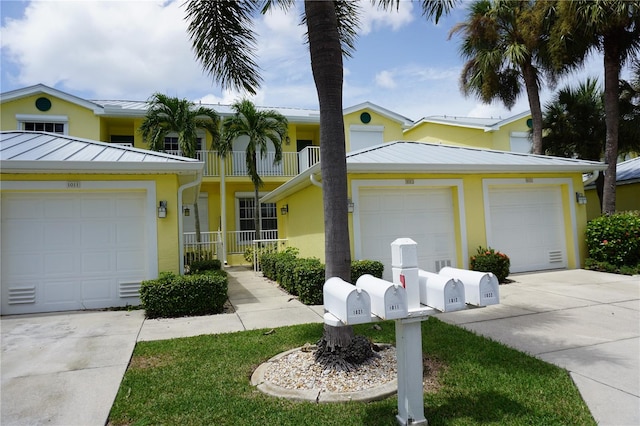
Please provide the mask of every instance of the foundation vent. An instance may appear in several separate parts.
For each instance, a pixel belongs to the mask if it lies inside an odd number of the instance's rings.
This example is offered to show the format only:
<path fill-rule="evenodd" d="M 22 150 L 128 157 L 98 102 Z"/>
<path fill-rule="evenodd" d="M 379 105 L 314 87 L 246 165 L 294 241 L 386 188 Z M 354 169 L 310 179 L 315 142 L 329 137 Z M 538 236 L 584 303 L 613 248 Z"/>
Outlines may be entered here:
<path fill-rule="evenodd" d="M 562 263 L 563 261 L 563 255 L 561 250 L 554 250 L 556 251 L 552 251 L 548 252 L 548 256 L 550 264 L 551 263 Z"/>
<path fill-rule="evenodd" d="M 122 298 L 139 297 L 140 282 L 121 282 L 119 285 L 119 297 Z"/>
<path fill-rule="evenodd" d="M 29 287 L 17 287 L 9 288 L 8 297 L 8 305 L 27 304 L 32 304 L 36 302 L 36 289 L 34 285 Z"/>
<path fill-rule="evenodd" d="M 451 266 L 451 260 L 436 260 L 435 263 L 435 268 L 436 272 L 438 272 L 444 267 Z"/>

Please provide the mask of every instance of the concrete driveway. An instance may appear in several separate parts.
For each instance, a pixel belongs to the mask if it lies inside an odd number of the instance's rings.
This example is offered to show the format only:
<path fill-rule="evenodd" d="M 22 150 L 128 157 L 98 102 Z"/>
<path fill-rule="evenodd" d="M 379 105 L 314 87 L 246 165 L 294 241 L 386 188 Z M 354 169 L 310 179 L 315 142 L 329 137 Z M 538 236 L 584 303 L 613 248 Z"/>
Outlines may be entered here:
<path fill-rule="evenodd" d="M 68 313 L 12 316 L 3 317 L 1 323 L 1 407 L 0 422 L 3 426 L 16 425 L 104 425 L 127 367 L 144 319 L 143 311 L 124 311 L 104 312 L 91 311 Z"/>
<path fill-rule="evenodd" d="M 437 315 L 441 320 L 458 325 L 568 370 L 598 424 L 615 426 L 640 425 L 640 276 L 625 276 L 581 270 L 568 270 L 510 276 L 515 282 L 500 286 L 500 305 Z"/>
<path fill-rule="evenodd" d="M 104 425 L 137 340 L 154 340 L 255 328 L 269 328 L 300 323 L 320 321 L 321 307 L 301 307 L 298 301 L 272 292 L 273 284 L 248 270 L 231 268 L 229 297 L 237 313 L 209 317 L 183 318 L 172 320 L 144 320 L 143 311 L 84 312 L 1 317 L 1 402 L 0 425 Z M 640 425 L 640 278 L 580 270 L 569 270 L 511 276 L 515 283 L 500 286 L 501 305 L 437 315 L 440 320 L 456 324 L 567 369 L 570 373 L 597 422 L 602 425 Z"/>

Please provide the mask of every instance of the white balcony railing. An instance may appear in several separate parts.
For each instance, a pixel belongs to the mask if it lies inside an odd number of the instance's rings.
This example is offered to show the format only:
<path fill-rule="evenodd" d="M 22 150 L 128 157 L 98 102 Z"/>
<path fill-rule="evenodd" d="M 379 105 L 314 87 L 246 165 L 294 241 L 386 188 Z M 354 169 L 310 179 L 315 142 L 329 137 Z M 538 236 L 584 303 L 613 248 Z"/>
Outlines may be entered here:
<path fill-rule="evenodd" d="M 228 231 L 226 240 L 227 244 L 227 254 L 244 254 L 247 248 L 252 246 L 256 236 L 256 231 Z M 278 230 L 266 230 L 261 232 L 261 240 L 274 240 L 278 238 Z"/>
<path fill-rule="evenodd" d="M 258 162 L 257 167 L 259 175 L 263 177 L 273 176 L 278 177 L 293 177 L 307 169 L 320 161 L 319 147 L 314 146 L 305 148 L 298 152 L 285 152 L 280 163 L 274 165 L 275 153 L 270 151 L 264 158 L 257 157 Z M 227 155 L 225 162 L 225 172 L 226 176 L 248 176 L 248 171 L 246 164 L 246 153 L 243 151 L 233 151 Z M 205 163 L 204 176 L 214 177 L 220 175 L 220 160 L 217 151 L 196 151 L 196 157 Z M 181 155 L 181 151 L 165 151 L 166 153 L 174 155 Z"/>
<path fill-rule="evenodd" d="M 196 232 L 184 232 L 184 242 L 185 264 L 189 264 L 195 260 L 201 260 L 220 259 L 222 256 L 222 232 L 201 232 L 201 241 L 197 242 Z"/>

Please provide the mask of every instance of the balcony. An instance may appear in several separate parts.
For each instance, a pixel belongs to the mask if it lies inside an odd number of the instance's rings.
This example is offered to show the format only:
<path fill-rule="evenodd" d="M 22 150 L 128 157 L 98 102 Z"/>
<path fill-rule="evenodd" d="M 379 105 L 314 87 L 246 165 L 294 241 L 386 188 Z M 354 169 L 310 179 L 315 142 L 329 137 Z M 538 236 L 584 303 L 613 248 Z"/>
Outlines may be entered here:
<path fill-rule="evenodd" d="M 320 161 L 320 152 L 319 147 L 315 146 L 307 147 L 296 153 L 287 152 L 283 153 L 282 161 L 278 164 L 274 165 L 275 152 L 268 152 L 264 159 L 258 158 L 258 172 L 261 177 L 293 177 L 314 165 Z M 225 172 L 225 176 L 248 176 L 248 170 L 246 164 L 246 155 L 244 151 L 232 151 L 228 155 L 224 162 Z M 220 162 L 217 151 L 196 151 L 197 158 L 205 163 L 203 176 L 207 177 L 220 177 Z M 181 155 L 181 151 L 166 151 L 166 153 L 174 155 Z"/>

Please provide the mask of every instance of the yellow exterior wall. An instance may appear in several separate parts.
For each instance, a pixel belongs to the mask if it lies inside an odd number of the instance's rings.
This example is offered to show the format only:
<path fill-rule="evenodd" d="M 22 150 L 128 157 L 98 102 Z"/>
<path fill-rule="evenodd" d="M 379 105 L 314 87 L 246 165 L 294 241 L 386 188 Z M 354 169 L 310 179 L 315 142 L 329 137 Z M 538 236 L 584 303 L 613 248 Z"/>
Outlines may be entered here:
<path fill-rule="evenodd" d="M 464 211 L 466 227 L 462 229 L 457 187 L 453 187 L 453 208 L 456 215 L 454 222 L 458 265 L 468 265 L 468 258 L 464 258 L 463 252 L 470 256 L 474 254 L 478 246 L 487 246 L 487 240 L 484 208 L 483 179 L 570 178 L 573 189 L 567 184 L 561 184 L 565 227 L 565 237 L 567 253 L 567 266 L 570 270 L 584 266 L 576 263 L 576 245 L 580 258 L 583 262 L 586 256 L 586 244 L 584 237 L 586 226 L 586 206 L 575 203 L 575 191 L 582 191 L 582 176 L 578 173 L 561 175 L 553 174 L 526 174 L 489 174 L 480 176 L 468 174 L 410 174 L 384 175 L 384 179 L 417 179 L 462 180 Z M 289 206 L 289 215 L 279 217 L 278 225 L 281 232 L 280 238 L 287 238 L 289 246 L 299 248 L 301 257 L 316 257 L 324 261 L 324 224 L 322 212 L 322 195 L 320 187 L 308 186 L 294 194 L 278 201 L 278 208 L 285 204 Z M 381 174 L 349 174 L 349 196 L 354 180 L 380 180 Z M 353 217 L 349 214 L 350 237 L 352 258 L 354 254 Z M 466 233 L 466 251 L 462 246 L 462 233 Z M 572 203 L 575 207 L 575 223 L 571 211 Z M 572 226 L 573 222 L 576 226 L 575 237 Z"/>
<path fill-rule="evenodd" d="M 640 211 L 640 183 L 631 183 L 633 184 L 616 185 L 616 212 L 633 211 Z M 585 191 L 587 198 L 587 216 L 588 220 L 595 219 L 601 215 L 599 204 L 599 202 L 595 188 Z"/>
<path fill-rule="evenodd" d="M 354 125 L 363 126 L 384 126 L 383 135 L 384 142 L 399 140 L 403 140 L 403 129 L 401 123 L 388 117 L 366 108 L 353 112 L 344 116 L 345 135 L 346 149 L 348 153 L 351 149 L 350 144 L 350 126 Z M 362 123 L 359 116 L 364 112 L 370 113 L 371 121 L 368 123 Z"/>
<path fill-rule="evenodd" d="M 41 117 L 52 116 L 68 116 L 68 134 L 78 137 L 96 140 L 101 140 L 100 127 L 100 121 L 93 111 L 70 102 L 45 94 L 37 94 L 2 103 L 0 106 L 1 126 L 1 130 L 18 130 L 18 123 L 16 118 L 16 114 L 36 115 Z M 34 102 L 41 97 L 47 97 L 52 103 L 50 110 L 44 112 L 37 109 Z"/>
<path fill-rule="evenodd" d="M 527 116 L 520 119 L 507 124 L 502 126 L 498 131 L 491 133 L 493 140 L 492 149 L 500 150 L 509 151 L 511 150 L 510 143 L 510 138 L 511 132 L 529 132 L 529 129 L 527 125 L 527 120 L 529 120 L 531 116 Z"/>
<path fill-rule="evenodd" d="M 408 130 L 404 134 L 404 140 L 419 141 L 433 143 L 439 143 L 447 145 L 461 145 L 479 148 L 492 148 L 493 142 L 493 134 L 486 132 L 482 129 L 478 129 L 434 123 L 422 123 Z"/>
<path fill-rule="evenodd" d="M 155 205 L 158 206 L 160 199 L 168 202 L 167 217 L 163 219 L 157 219 L 157 243 L 158 271 L 151 271 L 151 273 L 165 271 L 179 272 L 179 256 L 178 221 L 180 217 L 178 209 L 177 191 L 179 186 L 177 175 L 149 175 L 85 174 L 20 174 L 4 173 L 0 175 L 2 181 L 132 181 L 154 181 L 156 185 L 156 196 Z"/>

